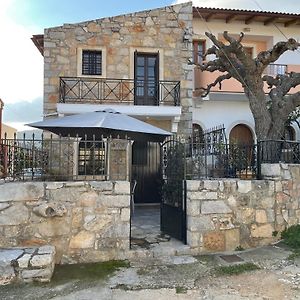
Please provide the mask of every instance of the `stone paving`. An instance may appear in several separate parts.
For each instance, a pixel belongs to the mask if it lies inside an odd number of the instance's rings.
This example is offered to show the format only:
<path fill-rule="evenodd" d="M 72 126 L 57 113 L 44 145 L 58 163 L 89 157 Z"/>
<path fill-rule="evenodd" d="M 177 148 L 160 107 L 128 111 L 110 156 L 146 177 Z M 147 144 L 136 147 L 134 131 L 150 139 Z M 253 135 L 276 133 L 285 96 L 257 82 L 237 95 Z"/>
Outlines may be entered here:
<path fill-rule="evenodd" d="M 156 244 L 167 242 L 171 240 L 170 236 L 161 232 L 160 229 L 160 209 L 159 205 L 155 205 L 151 206 L 137 206 L 134 211 L 131 223 L 131 249 L 134 250 L 143 248 L 148 249 L 154 248 Z"/>
<path fill-rule="evenodd" d="M 294 261 L 288 260 L 289 250 L 276 246 L 267 246 L 261 248 L 230 253 L 220 253 L 197 256 L 186 255 L 182 256 L 168 256 L 141 258 L 136 257 L 130 260 L 130 267 L 121 269 L 105 279 L 99 280 L 84 278 L 77 280 L 72 279 L 59 283 L 54 282 L 49 284 L 37 285 L 28 284 L 20 286 L 8 285 L 0 288 L 1 299 L 9 300 L 13 299 L 32 300 L 41 298 L 46 299 L 64 300 L 73 299 L 83 300 L 92 299 L 128 299 L 132 300 L 137 299 L 216 299 L 220 300 L 251 299 L 267 300 L 300 299 L 300 261 Z M 215 268 L 224 265 L 228 266 L 233 264 L 219 258 L 225 255 L 236 255 L 246 262 L 255 263 L 261 269 L 232 276 L 215 274 Z"/>

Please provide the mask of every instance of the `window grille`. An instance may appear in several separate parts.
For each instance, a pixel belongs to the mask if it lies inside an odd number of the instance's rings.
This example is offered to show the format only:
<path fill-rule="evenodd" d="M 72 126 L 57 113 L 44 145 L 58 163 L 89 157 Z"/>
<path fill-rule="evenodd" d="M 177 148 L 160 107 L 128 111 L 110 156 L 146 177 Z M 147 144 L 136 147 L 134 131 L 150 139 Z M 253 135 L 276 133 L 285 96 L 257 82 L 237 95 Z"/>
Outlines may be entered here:
<path fill-rule="evenodd" d="M 78 171 L 78 175 L 104 175 L 105 173 L 106 162 L 105 151 L 105 143 L 101 142 L 81 141 L 79 144 L 79 148 Z"/>
<path fill-rule="evenodd" d="M 102 75 L 102 51 L 87 50 L 83 50 L 82 55 L 82 75 Z"/>

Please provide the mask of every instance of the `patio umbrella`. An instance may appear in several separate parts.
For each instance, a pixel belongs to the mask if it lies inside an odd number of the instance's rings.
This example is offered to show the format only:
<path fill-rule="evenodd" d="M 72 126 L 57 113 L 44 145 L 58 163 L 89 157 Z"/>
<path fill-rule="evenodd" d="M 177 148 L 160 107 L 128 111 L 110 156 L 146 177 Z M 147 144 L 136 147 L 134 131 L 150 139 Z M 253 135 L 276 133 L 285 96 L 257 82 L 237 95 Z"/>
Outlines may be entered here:
<path fill-rule="evenodd" d="M 171 135 L 171 133 L 129 116 L 115 111 L 111 109 L 107 109 L 105 110 L 79 114 L 55 118 L 28 124 L 29 126 L 44 130 L 47 130 L 58 135 L 67 136 L 69 135 L 74 137 L 77 135 L 81 137 L 87 136 L 91 138 L 94 134 L 97 139 L 103 136 L 109 136 L 123 138 L 127 137 L 133 140 L 155 141 L 159 142 L 164 140 L 166 137 Z"/>

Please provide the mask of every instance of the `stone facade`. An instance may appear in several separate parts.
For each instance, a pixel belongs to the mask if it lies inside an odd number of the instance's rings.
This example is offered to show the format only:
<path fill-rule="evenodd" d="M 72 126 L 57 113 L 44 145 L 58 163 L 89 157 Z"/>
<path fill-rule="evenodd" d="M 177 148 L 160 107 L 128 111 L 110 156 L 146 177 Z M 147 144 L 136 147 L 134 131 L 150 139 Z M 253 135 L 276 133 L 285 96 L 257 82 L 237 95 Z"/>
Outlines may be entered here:
<path fill-rule="evenodd" d="M 233 250 L 239 246 L 246 248 L 264 245 L 277 240 L 280 238 L 280 232 L 289 226 L 300 223 L 300 165 L 275 164 L 277 165 L 266 165 L 262 167 L 262 174 L 268 177 L 263 180 L 250 180 L 228 179 L 213 180 L 191 181 L 187 181 L 187 241 L 195 253 L 211 251 L 218 251 Z"/>
<path fill-rule="evenodd" d="M 101 261 L 124 258 L 124 254 L 129 248 L 130 224 L 130 183 L 125 181 L 112 181 L 94 182 L 25 182 L 5 183 L 0 185 L 0 247 L 20 247 L 40 245 L 52 245 L 56 247 L 56 254 L 55 259 L 56 263 L 73 263 L 78 262 Z"/>
<path fill-rule="evenodd" d="M 54 261 L 55 251 L 55 247 L 47 245 L 46 246 L 27 248 L 0 249 L 0 285 L 2 285 L 21 281 L 26 282 L 30 282 L 34 281 L 39 282 L 50 282 L 54 269 L 55 264 Z"/>
<path fill-rule="evenodd" d="M 159 52 L 160 57 L 160 80 L 181 81 L 181 96 L 182 114 L 179 129 L 179 133 L 190 133 L 191 129 L 192 83 L 192 66 L 188 65 L 188 60 L 192 58 L 192 2 L 114 17 L 105 18 L 74 24 L 64 24 L 63 26 L 45 29 L 44 34 L 44 114 L 56 112 L 56 104 L 59 99 L 59 76 L 66 76 L 77 77 L 80 66 L 80 49 L 94 49 L 101 48 L 105 54 L 102 62 L 103 72 L 103 77 L 109 78 L 134 79 L 134 51 L 154 53 Z"/>

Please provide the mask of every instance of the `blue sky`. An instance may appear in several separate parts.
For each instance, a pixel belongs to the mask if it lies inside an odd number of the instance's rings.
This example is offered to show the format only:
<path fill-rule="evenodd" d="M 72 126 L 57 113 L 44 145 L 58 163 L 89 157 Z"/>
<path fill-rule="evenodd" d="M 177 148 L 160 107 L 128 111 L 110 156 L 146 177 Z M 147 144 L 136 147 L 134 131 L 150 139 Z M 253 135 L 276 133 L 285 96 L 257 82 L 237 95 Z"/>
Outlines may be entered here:
<path fill-rule="evenodd" d="M 21 124 L 42 119 L 43 72 L 43 58 L 30 40 L 32 34 L 43 33 L 44 28 L 57 26 L 66 23 L 73 23 L 131 12 L 155 8 L 187 1 L 183 0 L 122 0 L 118 1 L 114 0 L 105 1 L 99 0 L 0 0 L 0 34 L 2 42 L 0 49 L 0 97 L 5 102 L 4 115 L 4 122 L 19 128 Z M 282 11 L 296 13 L 300 13 L 300 0 L 294 0 L 276 1 L 272 0 L 193 0 L 194 6 L 216 7 L 259 10 Z"/>
<path fill-rule="evenodd" d="M 154 8 L 164 6 L 170 5 L 175 1 L 169 0 L 152 0 L 148 1 L 134 0 L 124 1 L 111 0 L 107 1 L 95 0 L 86 0 L 82 1 L 74 0 L 14 0 L 8 10 L 9 15 L 18 19 L 20 23 L 26 26 L 44 28 L 63 24 L 64 23 L 72 23 L 109 16 L 117 15 L 141 10 Z"/>

